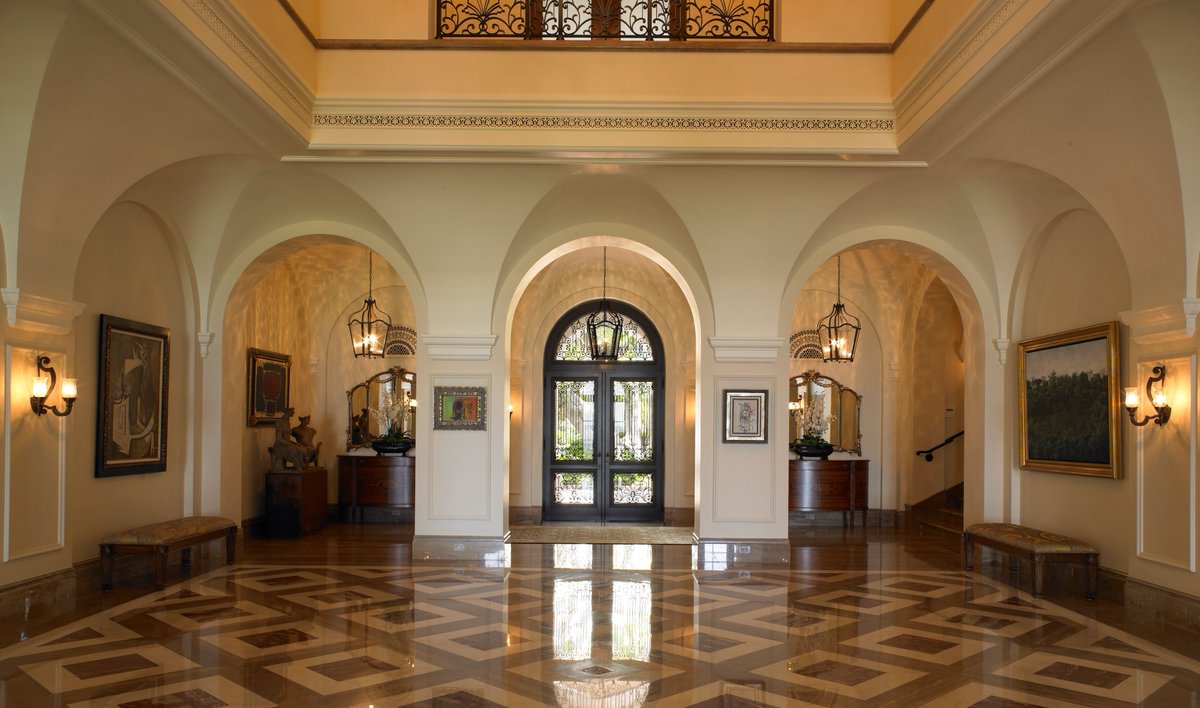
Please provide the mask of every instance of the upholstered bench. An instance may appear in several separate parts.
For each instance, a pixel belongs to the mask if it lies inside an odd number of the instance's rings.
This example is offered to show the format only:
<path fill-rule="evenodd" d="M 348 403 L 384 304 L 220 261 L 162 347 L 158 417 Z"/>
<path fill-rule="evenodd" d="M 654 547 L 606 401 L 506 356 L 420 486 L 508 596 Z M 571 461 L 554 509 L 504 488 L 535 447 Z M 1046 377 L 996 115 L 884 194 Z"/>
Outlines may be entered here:
<path fill-rule="evenodd" d="M 155 554 L 155 589 L 161 589 L 165 584 L 167 554 L 182 548 L 182 568 L 188 568 L 191 558 L 191 546 L 218 538 L 225 538 L 226 563 L 233 564 L 235 556 L 237 526 L 234 521 L 223 517 L 195 516 L 146 525 L 108 536 L 101 541 L 100 546 L 102 573 L 102 589 L 112 589 L 114 557 L 117 553 Z"/>
<path fill-rule="evenodd" d="M 1046 562 L 1083 562 L 1086 572 L 1086 597 L 1093 600 L 1096 596 L 1098 576 L 1098 551 L 1095 547 L 1073 538 L 1018 525 L 1002 523 L 983 523 L 972 525 L 964 531 L 963 538 L 964 566 L 966 570 L 972 570 L 974 544 L 978 543 L 1008 554 L 1011 573 L 1017 573 L 1019 568 L 1018 559 L 1024 557 L 1029 559 L 1033 574 L 1033 593 L 1035 597 L 1041 596 L 1043 591 L 1044 567 Z"/>

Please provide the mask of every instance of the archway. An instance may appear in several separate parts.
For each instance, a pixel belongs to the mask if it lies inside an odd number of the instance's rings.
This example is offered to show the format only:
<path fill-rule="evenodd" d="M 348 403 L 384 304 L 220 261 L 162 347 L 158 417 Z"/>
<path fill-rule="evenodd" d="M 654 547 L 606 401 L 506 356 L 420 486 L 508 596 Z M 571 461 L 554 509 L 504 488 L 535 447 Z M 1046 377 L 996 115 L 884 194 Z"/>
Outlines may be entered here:
<path fill-rule="evenodd" d="M 624 319 L 617 338 L 616 361 L 599 361 L 592 357 L 586 323 L 602 303 L 584 302 L 560 317 L 545 344 L 543 384 L 545 406 L 543 424 L 542 519 L 552 521 L 663 521 L 663 476 L 664 368 L 662 343 L 656 328 L 644 314 L 624 303 L 609 301 L 608 308 Z"/>

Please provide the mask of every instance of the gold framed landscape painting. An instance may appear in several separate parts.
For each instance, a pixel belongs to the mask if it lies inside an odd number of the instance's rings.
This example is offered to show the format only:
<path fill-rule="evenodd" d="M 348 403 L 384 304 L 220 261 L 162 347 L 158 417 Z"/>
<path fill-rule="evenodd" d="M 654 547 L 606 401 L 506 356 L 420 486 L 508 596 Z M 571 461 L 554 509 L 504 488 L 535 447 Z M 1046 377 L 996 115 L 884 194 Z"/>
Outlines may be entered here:
<path fill-rule="evenodd" d="M 1117 479 L 1121 477 L 1119 373 L 1119 331 L 1117 321 L 1025 340 L 1018 343 L 1019 382 L 1018 401 L 1021 468 L 1028 469 Z"/>

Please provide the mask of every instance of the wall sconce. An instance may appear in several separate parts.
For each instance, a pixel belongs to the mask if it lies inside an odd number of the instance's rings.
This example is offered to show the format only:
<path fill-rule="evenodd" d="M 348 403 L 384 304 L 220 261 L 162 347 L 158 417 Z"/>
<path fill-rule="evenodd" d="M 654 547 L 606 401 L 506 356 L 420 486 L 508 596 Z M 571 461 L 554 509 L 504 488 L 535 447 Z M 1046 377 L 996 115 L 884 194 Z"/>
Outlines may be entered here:
<path fill-rule="evenodd" d="M 1136 417 L 1140 404 L 1138 387 L 1129 387 L 1125 388 L 1124 404 L 1128 412 L 1131 423 L 1135 426 L 1142 427 L 1152 421 L 1160 426 L 1166 424 L 1170 418 L 1171 408 L 1167 403 L 1166 395 L 1161 384 L 1165 381 L 1165 365 L 1159 364 L 1152 369 L 1152 376 L 1148 378 L 1145 387 L 1147 397 L 1156 411 L 1156 416 L 1146 416 L 1139 422 Z"/>
<path fill-rule="evenodd" d="M 40 416 L 50 412 L 60 417 L 64 417 L 70 414 L 77 396 L 77 379 L 64 377 L 61 392 L 61 397 L 65 403 L 65 410 L 61 411 L 55 406 L 46 406 L 45 401 L 56 386 L 57 378 L 54 368 L 49 366 L 50 360 L 48 356 L 42 355 L 36 358 L 38 375 L 33 379 L 32 394 L 30 398 L 31 408 L 34 414 Z"/>

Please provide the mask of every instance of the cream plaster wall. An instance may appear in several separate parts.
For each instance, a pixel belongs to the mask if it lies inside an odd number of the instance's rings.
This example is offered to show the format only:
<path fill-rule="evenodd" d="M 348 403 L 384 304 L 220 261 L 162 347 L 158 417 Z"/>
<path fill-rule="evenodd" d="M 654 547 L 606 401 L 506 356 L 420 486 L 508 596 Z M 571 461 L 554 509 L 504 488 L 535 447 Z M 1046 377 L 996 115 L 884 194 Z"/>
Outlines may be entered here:
<path fill-rule="evenodd" d="M 72 455 L 68 481 L 68 528 L 72 562 L 96 558 L 101 537 L 139 525 L 180 517 L 192 511 L 185 507 L 185 488 L 194 473 L 197 453 L 194 443 L 193 395 L 190 378 L 194 376 L 195 349 L 188 281 L 178 268 L 174 237 L 157 217 L 139 205 L 122 202 L 110 208 L 93 229 L 79 255 L 80 266 L 73 279 L 73 297 L 87 306 L 76 321 L 74 335 L 80 397 L 70 418 Z M 94 471 L 99 384 L 98 377 L 99 314 L 107 314 L 168 328 L 171 332 L 166 441 L 167 469 L 163 472 L 96 478 Z"/>
<path fill-rule="evenodd" d="M 1064 216 L 1042 235 L 1030 272 L 1020 327 L 1019 339 L 1045 335 L 1116 319 L 1131 303 L 1129 274 L 1113 235 L 1094 213 L 1077 211 Z M 1126 573 L 1134 550 L 1135 530 L 1134 523 L 1135 493 L 1129 445 L 1125 445 L 1122 463 L 1124 476 L 1116 480 L 1034 471 L 1013 470 L 1020 478 L 1020 517 L 1023 524 L 1087 540 L 1099 547 L 1103 566 Z M 1010 361 L 1009 380 L 1016 386 L 1016 361 Z M 1122 360 L 1128 362 L 1128 343 L 1123 344 Z M 1121 433 L 1128 442 L 1128 425 L 1122 422 Z M 1080 513 L 1064 513 L 1069 509 L 1078 509 Z"/>
<path fill-rule="evenodd" d="M 940 280 L 933 280 L 922 301 L 913 337 L 913 376 L 911 380 L 914 412 L 913 420 L 915 449 L 929 449 L 963 429 L 963 329 L 957 306 L 948 290 Z M 954 485 L 963 480 L 963 442 L 956 441 L 934 453 L 932 462 L 919 457 L 913 462 L 911 481 L 906 493 L 905 503 L 915 504 Z"/>
<path fill-rule="evenodd" d="M 860 101 L 885 102 L 891 99 L 890 59 L 885 55 L 863 54 L 740 53 L 630 52 L 509 52 L 463 50 L 392 52 L 346 51 L 325 53 L 320 61 L 318 81 L 323 99 L 386 99 L 401 95 L 412 99 L 462 101 L 495 100 L 596 102 L 652 101 L 665 103 L 702 101 L 723 102 L 734 96 L 750 102 Z"/>

